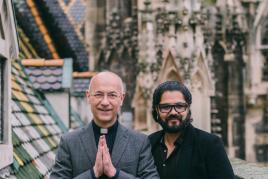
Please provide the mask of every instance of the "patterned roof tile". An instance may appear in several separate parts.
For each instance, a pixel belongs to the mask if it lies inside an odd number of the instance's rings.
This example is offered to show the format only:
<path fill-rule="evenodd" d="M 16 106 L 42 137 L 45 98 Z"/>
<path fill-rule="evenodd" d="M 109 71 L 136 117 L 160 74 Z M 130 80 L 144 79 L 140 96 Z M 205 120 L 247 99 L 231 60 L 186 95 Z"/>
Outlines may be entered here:
<path fill-rule="evenodd" d="M 61 91 L 67 88 L 70 88 L 71 83 L 72 63 L 72 59 L 56 60 L 33 59 L 32 59 L 27 59 L 22 61 L 22 63 L 25 67 L 25 71 L 29 77 L 32 83 L 34 88 L 43 91 Z"/>
<path fill-rule="evenodd" d="M 47 1 L 43 0 L 39 2 L 39 7 L 43 9 L 43 13 L 49 16 L 53 17 L 53 21 L 46 22 L 51 24 L 51 29 L 49 29 L 55 31 L 53 32 L 57 32 L 60 34 L 50 34 L 53 36 L 60 36 L 62 37 L 62 41 L 54 41 L 56 45 L 58 42 L 58 48 L 62 48 L 62 43 L 63 40 L 66 48 L 61 50 L 65 53 L 63 57 L 72 57 L 74 60 L 74 69 L 77 71 L 87 71 L 88 69 L 88 54 L 86 50 L 86 48 L 84 44 L 79 38 L 74 28 L 65 14 L 58 1 Z"/>
<path fill-rule="evenodd" d="M 85 93 L 88 88 L 91 78 L 97 73 L 95 72 L 73 72 L 73 77 L 72 94 L 74 96 L 85 96 Z"/>
<path fill-rule="evenodd" d="M 46 70 L 29 70 L 23 66 L 21 64 L 19 60 L 14 60 L 12 63 L 11 73 L 12 72 L 11 80 L 12 96 L 11 107 L 12 113 L 11 117 L 13 150 L 14 160 L 11 169 L 16 178 L 21 178 L 25 179 L 32 178 L 47 178 L 54 162 L 56 149 L 60 140 L 60 136 L 68 130 L 64 125 L 59 117 L 55 115 L 52 107 L 47 101 L 42 93 L 34 88 L 35 83 L 30 82 L 30 78 L 34 77 L 37 82 L 39 76 L 45 76 L 47 79 L 44 84 L 53 84 L 56 89 L 61 82 L 57 83 L 54 81 L 60 81 L 63 72 L 62 68 L 49 68 Z M 41 58 L 37 55 L 51 59 L 52 55 L 37 25 L 25 0 L 14 0 L 15 7 L 18 23 L 20 25 L 19 30 L 20 45 L 21 51 L 20 58 Z M 77 51 L 75 55 L 76 59 L 83 59 L 81 64 L 85 67 L 87 66 L 87 54 L 83 48 L 83 44 L 79 41 L 78 45 L 70 45 L 70 47 L 79 49 L 82 45 L 81 51 Z M 62 33 L 66 33 L 69 37 L 69 42 L 74 44 L 77 43 L 77 38 L 72 34 L 67 34 L 71 31 L 62 31 Z M 59 18 L 58 22 L 62 21 L 61 24 L 61 28 L 66 28 L 67 30 L 70 25 Z M 77 118 L 72 121 L 75 125 L 72 126 L 78 127 L 82 125 Z M 53 4 L 52 7 L 49 11 L 58 12 L 58 7 L 53 9 Z M 78 69 L 81 62 L 75 62 Z M 68 48 L 67 50 L 71 51 L 72 49 Z M 28 72 L 32 72 L 34 74 L 29 74 Z M 30 39 L 25 35 L 29 35 Z M 53 1 L 46 1 L 50 3 Z"/>
<path fill-rule="evenodd" d="M 12 126 L 12 136 L 14 152 L 14 160 L 12 169 L 14 174 L 17 178 L 47 178 L 54 162 L 55 153 L 61 134 L 67 130 L 59 119 L 55 116 L 53 116 L 49 109 L 44 103 L 44 98 L 41 99 L 38 91 L 35 91 L 29 79 L 22 76 L 16 71 L 23 70 L 18 61 L 15 61 L 14 69 L 12 71 L 13 78 L 12 87 L 12 101 L 11 105 L 12 109 L 12 115 L 11 120 Z"/>
<path fill-rule="evenodd" d="M 23 30 L 30 38 L 29 40 L 31 44 L 33 44 L 37 50 L 39 55 L 43 56 L 41 57 L 52 58 L 52 54 L 47 45 L 40 30 L 39 30 L 33 15 L 26 1 L 27 0 L 13 0 L 14 5 L 15 9 L 16 18 L 19 25 Z M 25 53 L 28 50 L 24 50 Z"/>
<path fill-rule="evenodd" d="M 69 12 L 72 17 L 74 17 L 74 21 L 75 20 L 77 24 L 81 23 L 81 19 L 82 21 L 86 14 L 86 8 L 85 4 L 83 4 L 81 0 L 78 0 L 74 1 L 74 2 L 69 9 Z"/>

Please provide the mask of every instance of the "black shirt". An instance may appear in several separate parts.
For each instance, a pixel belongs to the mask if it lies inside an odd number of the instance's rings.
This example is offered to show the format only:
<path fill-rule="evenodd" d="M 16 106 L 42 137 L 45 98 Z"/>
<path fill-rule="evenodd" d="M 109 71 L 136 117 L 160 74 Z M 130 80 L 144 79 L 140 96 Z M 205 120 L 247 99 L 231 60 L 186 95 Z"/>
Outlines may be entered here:
<path fill-rule="evenodd" d="M 171 154 L 170 154 L 167 159 L 167 152 L 168 150 L 164 142 L 164 134 L 163 132 L 161 139 L 154 147 L 152 153 L 153 151 L 153 154 L 156 166 L 161 179 L 179 179 L 179 175 L 178 168 L 179 165 L 183 165 L 183 161 L 180 161 L 180 151 L 183 140 L 183 135 L 180 136 L 174 143 L 175 147 Z"/>
<path fill-rule="evenodd" d="M 113 146 L 115 139 L 118 126 L 118 121 L 116 120 L 115 124 L 109 128 L 108 127 L 108 132 L 105 136 L 108 148 L 109 148 L 110 156 L 112 153 Z M 98 148 L 99 139 L 101 135 L 104 135 L 100 133 L 101 129 L 99 126 L 98 127 L 94 121 L 92 123 L 94 134 L 95 139 L 97 148 Z"/>

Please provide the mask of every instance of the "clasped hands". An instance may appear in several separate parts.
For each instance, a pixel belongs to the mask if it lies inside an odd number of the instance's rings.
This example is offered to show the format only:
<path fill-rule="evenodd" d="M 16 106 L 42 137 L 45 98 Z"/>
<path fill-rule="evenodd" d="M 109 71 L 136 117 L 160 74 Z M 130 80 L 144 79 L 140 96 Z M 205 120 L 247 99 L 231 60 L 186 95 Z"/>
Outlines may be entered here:
<path fill-rule="evenodd" d="M 112 163 L 111 158 L 108 147 L 107 146 L 106 140 L 104 135 L 101 135 L 99 139 L 98 147 L 95 164 L 93 168 L 94 173 L 97 178 L 103 175 L 105 175 L 110 178 L 115 176 L 116 172 L 116 170 Z"/>

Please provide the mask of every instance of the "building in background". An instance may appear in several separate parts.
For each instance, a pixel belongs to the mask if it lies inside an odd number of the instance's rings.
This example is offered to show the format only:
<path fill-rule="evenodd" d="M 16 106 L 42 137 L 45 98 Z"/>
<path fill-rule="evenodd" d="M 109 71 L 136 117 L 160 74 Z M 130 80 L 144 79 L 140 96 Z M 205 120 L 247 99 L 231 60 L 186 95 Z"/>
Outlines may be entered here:
<path fill-rule="evenodd" d="M 110 70 L 122 76 L 127 92 L 126 100 L 122 109 L 122 114 L 120 120 L 130 127 L 148 132 L 159 129 L 152 120 L 151 113 L 151 102 L 152 92 L 159 83 L 168 80 L 178 80 L 184 82 L 190 89 L 193 95 L 193 103 L 192 108 L 195 126 L 219 135 L 223 140 L 230 157 L 236 157 L 268 165 L 268 149 L 267 78 L 267 52 L 268 46 L 267 42 L 268 2 L 256 0 L 233 0 L 229 1 L 221 0 L 193 0 L 189 1 L 171 0 L 73 0 L 65 1 L 61 0 L 49 1 L 28 0 L 28 1 L 13 0 L 17 18 L 21 52 L 18 59 L 58 59 L 73 58 L 73 74 L 69 97 L 71 106 L 68 110 L 72 127 L 77 127 L 90 120 L 91 116 L 84 93 L 93 74 L 89 70 L 99 71 Z M 20 71 L 25 69 L 18 60 L 13 65 L 13 99 L 18 107 L 14 107 L 12 114 L 20 114 L 19 119 L 27 119 L 25 124 L 44 127 L 32 130 L 41 131 L 40 137 L 47 143 L 48 126 L 55 125 L 61 129 L 54 135 L 59 136 L 68 129 L 61 126 L 61 119 L 52 105 L 49 105 L 44 93 L 31 88 L 38 84 L 30 82 L 26 74 L 22 75 Z M 14 129 L 18 128 L 14 135 L 13 147 L 17 150 L 15 157 L 18 165 L 13 172 L 20 177 L 18 170 L 34 170 L 39 172 L 38 176 L 48 176 L 50 163 L 43 169 L 41 164 L 28 168 L 28 162 L 35 160 L 20 150 L 27 144 L 37 141 L 38 137 L 29 138 L 31 132 L 25 132 L 23 121 L 14 119 Z M 1 13 L 2 23 L 0 30 L 0 45 L 7 44 L 7 33 L 13 32 L 4 28 L 12 28 L 12 15 L 6 13 L 8 5 L 5 0 L 0 1 L 3 5 Z M 10 59 L 8 51 L 15 55 L 15 49 L 11 48 L 1 48 L 1 58 Z M 49 153 L 56 148 L 58 137 L 57 137 L 51 145 L 44 154 Z M 0 175 L 10 175 L 9 168 L 0 169 Z M 42 115 L 51 117 L 50 123 L 45 125 Z M 35 111 L 38 105 L 45 106 L 45 110 Z M 44 162 L 41 149 L 37 158 Z M 31 117 L 31 113 L 37 114 L 37 117 Z M 11 39 L 15 48 L 16 41 Z M 2 119 L 0 126 L 5 126 Z M 20 127 L 24 133 L 20 135 Z M 17 138 L 25 135 L 25 139 Z M 15 31 L 11 37 L 15 37 Z M 58 82 L 54 81 L 53 86 Z"/>
<path fill-rule="evenodd" d="M 3 175 L 10 175 L 9 169 L 9 165 L 13 163 L 13 152 L 11 122 L 10 117 L 11 119 L 11 63 L 18 57 L 19 51 L 18 36 L 17 36 L 15 19 L 12 5 L 12 1 L 0 0 L 0 149 L 1 153 L 0 158 L 0 177 Z"/>
<path fill-rule="evenodd" d="M 169 0 L 130 0 L 126 1 L 120 0 L 89 0 L 87 4 L 87 16 L 85 24 L 86 40 L 90 52 L 91 68 L 100 70 L 107 69 L 116 72 L 124 78 L 129 95 L 126 104 L 122 111 L 131 112 L 135 129 L 150 131 L 157 129 L 151 119 L 151 102 L 152 92 L 157 84 L 166 80 L 177 80 L 185 82 L 193 94 L 193 103 L 192 108 L 194 119 L 193 125 L 216 134 L 222 138 L 230 156 L 238 157 L 252 162 L 256 161 L 264 164 L 268 163 L 267 120 L 267 53 L 267 17 L 268 8 L 267 1 L 251 0 L 233 0 L 229 1 L 221 0 L 193 0 L 189 1 Z"/>

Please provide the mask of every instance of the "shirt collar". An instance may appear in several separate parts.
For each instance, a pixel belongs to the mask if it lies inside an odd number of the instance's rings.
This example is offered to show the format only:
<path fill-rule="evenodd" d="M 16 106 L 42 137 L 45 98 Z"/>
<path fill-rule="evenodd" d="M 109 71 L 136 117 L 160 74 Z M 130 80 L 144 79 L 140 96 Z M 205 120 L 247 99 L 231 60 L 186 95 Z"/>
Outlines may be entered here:
<path fill-rule="evenodd" d="M 107 128 L 106 128 L 108 133 L 106 134 L 112 133 L 116 131 L 118 126 L 118 120 L 116 120 L 116 121 L 111 127 Z M 94 121 L 93 119 L 92 123 L 93 129 L 95 133 L 102 135 L 101 130 L 102 129 L 104 128 L 99 127 Z"/>
<path fill-rule="evenodd" d="M 184 132 L 182 133 L 181 134 L 175 141 L 174 144 L 176 146 L 182 145 L 184 136 Z M 162 135 L 160 142 L 161 145 L 166 146 L 164 142 L 164 136 L 165 132 L 163 132 Z"/>

